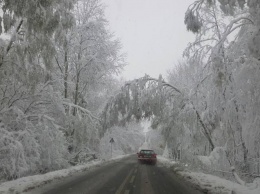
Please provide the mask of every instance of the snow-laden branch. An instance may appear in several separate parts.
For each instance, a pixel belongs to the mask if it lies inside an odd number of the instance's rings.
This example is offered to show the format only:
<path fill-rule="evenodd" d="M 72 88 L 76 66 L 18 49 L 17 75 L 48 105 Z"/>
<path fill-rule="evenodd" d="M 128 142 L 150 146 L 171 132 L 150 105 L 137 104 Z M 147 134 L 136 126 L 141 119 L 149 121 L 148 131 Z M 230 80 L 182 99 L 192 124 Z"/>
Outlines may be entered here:
<path fill-rule="evenodd" d="M 137 81 L 146 81 L 144 82 L 154 81 L 158 83 L 162 82 L 160 83 L 162 83 L 162 87 L 168 87 L 172 89 L 181 94 L 183 94 L 179 89 L 172 85 L 162 80 L 157 79 L 150 77 L 146 75 L 147 76 L 141 77 L 143 78 L 136 79 L 132 81 L 125 84 L 127 87 L 127 85 L 131 85 L 133 83 Z"/>
<path fill-rule="evenodd" d="M 243 26 L 243 25 L 250 24 L 254 24 L 254 22 L 250 19 L 244 16 L 243 16 L 241 17 L 240 17 L 231 21 L 227 27 L 220 40 L 215 47 L 217 52 L 219 53 L 222 46 L 225 41 L 230 34 L 235 30 Z M 232 26 L 238 22 L 242 20 L 246 20 L 250 22 L 251 23 L 243 23 L 238 25 L 234 27 Z"/>
<path fill-rule="evenodd" d="M 4 62 L 4 58 L 9 52 L 12 47 L 13 43 L 14 43 L 16 38 L 16 34 L 18 34 L 19 30 L 20 30 L 22 25 L 24 21 L 25 20 L 21 19 L 16 27 L 16 28 L 14 32 L 11 37 L 6 49 L 4 54 L 1 56 L 0 63 L 0 68 L 2 67 Z"/>
<path fill-rule="evenodd" d="M 162 86 L 165 87 L 169 87 L 181 94 L 183 93 L 178 89 L 172 85 L 168 83 L 167 83 L 164 81 L 162 81 Z M 147 77 L 149 78 L 145 78 L 149 81 L 155 81 L 159 83 L 161 81 L 158 79 L 154 79 L 156 78 Z"/>
<path fill-rule="evenodd" d="M 99 118 L 91 113 L 92 112 L 80 106 L 76 105 L 72 103 L 66 102 L 62 102 L 63 105 L 66 105 L 70 107 L 71 108 L 72 107 L 77 109 L 81 111 L 87 115 L 91 120 L 94 119 L 98 121 L 100 121 L 100 118 Z"/>
<path fill-rule="evenodd" d="M 203 42 L 212 41 L 219 41 L 215 38 L 206 38 L 208 39 L 199 40 L 191 44 L 191 46 L 192 46 L 203 43 Z"/>

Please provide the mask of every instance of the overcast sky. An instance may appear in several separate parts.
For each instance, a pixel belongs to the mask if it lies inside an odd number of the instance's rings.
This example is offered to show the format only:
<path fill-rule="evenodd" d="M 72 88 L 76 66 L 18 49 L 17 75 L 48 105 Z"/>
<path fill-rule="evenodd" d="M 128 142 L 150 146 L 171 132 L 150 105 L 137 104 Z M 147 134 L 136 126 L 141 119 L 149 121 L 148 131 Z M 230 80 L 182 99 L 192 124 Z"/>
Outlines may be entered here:
<path fill-rule="evenodd" d="M 127 61 L 128 65 L 123 73 L 123 75 L 127 80 L 144 76 L 145 73 L 153 77 L 158 77 L 160 73 L 165 77 L 167 70 L 172 69 L 177 62 L 182 58 L 182 53 L 188 43 L 194 39 L 194 35 L 190 32 L 187 32 L 184 23 L 184 15 L 187 8 L 194 0 L 102 0 L 107 5 L 106 12 L 106 16 L 110 24 L 110 28 L 121 41 L 123 48 L 123 52 L 127 53 Z"/>

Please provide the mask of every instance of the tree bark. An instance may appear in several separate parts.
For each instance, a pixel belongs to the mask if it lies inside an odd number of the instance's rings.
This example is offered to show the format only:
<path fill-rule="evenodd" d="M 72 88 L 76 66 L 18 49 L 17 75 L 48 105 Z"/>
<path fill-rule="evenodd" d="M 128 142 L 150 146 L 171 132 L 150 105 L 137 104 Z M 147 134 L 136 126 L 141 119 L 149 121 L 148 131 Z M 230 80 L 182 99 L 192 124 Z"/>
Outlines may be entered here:
<path fill-rule="evenodd" d="M 194 108 L 195 111 L 198 119 L 203 129 L 204 133 L 205 136 L 210 144 L 211 148 L 211 152 L 215 147 L 214 144 L 212 140 L 208 130 L 202 120 L 197 110 Z"/>
<path fill-rule="evenodd" d="M 74 99 L 74 104 L 77 105 L 78 101 L 79 88 L 80 76 L 81 68 L 80 70 L 81 65 L 79 65 L 81 61 L 81 55 L 82 54 L 78 53 L 78 68 L 75 70 L 77 71 L 76 76 L 75 92 Z M 77 109 L 75 108 L 74 107 L 73 114 L 75 117 L 76 113 Z"/>
<path fill-rule="evenodd" d="M 78 97 L 79 87 L 79 83 L 80 77 L 79 79 L 80 73 L 77 73 L 76 81 L 75 92 L 74 100 L 74 104 L 77 105 L 78 101 Z M 76 113 L 77 109 L 75 108 L 74 107 L 73 114 L 75 117 Z"/>
<path fill-rule="evenodd" d="M 66 49 L 65 51 L 65 55 L 64 62 L 65 66 L 64 79 L 64 97 L 67 98 L 68 98 L 68 61 L 67 54 L 68 56 L 67 49 L 68 48 L 64 48 Z"/>
<path fill-rule="evenodd" d="M 243 140 L 242 127 L 240 122 L 239 121 L 239 108 L 237 104 L 236 100 L 234 100 L 234 103 L 237 115 L 236 114 L 237 120 L 237 129 L 239 133 L 240 138 L 243 151 L 243 156 L 244 162 L 246 167 L 248 167 L 248 150 L 245 144 L 245 141 Z"/>

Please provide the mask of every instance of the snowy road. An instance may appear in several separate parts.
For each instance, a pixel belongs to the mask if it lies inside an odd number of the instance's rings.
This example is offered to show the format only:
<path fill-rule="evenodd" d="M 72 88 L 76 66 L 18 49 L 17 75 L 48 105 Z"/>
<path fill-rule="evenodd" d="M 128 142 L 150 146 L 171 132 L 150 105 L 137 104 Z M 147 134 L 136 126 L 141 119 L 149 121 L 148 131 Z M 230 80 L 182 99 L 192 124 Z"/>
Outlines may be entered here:
<path fill-rule="evenodd" d="M 200 192 L 194 189 L 187 183 L 182 180 L 170 170 L 159 163 L 155 166 L 143 164 L 139 164 L 135 155 L 121 160 L 92 170 L 81 174 L 74 177 L 70 177 L 58 183 L 53 183 L 37 190 L 30 192 L 30 194 L 42 193 L 47 194 L 165 194 L 200 194 Z"/>

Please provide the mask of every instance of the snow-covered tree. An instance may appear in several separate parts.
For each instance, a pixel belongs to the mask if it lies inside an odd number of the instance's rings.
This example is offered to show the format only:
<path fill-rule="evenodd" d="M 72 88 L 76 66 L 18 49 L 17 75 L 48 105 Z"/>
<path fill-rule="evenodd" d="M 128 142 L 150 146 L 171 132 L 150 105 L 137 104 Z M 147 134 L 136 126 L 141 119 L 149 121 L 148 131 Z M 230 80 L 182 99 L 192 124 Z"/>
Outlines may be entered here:
<path fill-rule="evenodd" d="M 217 19 L 215 24 L 221 23 L 226 25 L 218 26 L 219 32 L 219 36 L 213 36 L 217 40 L 208 47 L 209 56 L 202 52 L 202 57 L 209 57 L 209 61 L 201 60 L 201 56 L 191 60 L 187 54 L 189 62 L 188 71 L 196 68 L 195 75 L 200 78 L 195 82 L 198 86 L 195 91 L 197 97 L 193 101 L 196 108 L 201 111 L 202 119 L 205 124 L 209 123 L 209 129 L 214 129 L 211 133 L 214 142 L 217 147 L 221 146 L 225 150 L 227 159 L 230 164 L 235 166 L 240 170 L 254 173 L 256 168 L 259 164 L 255 163 L 253 158 L 258 158 L 259 152 L 254 146 L 259 144 L 255 137 L 258 137 L 258 132 L 254 131 L 255 120 L 250 120 L 259 116 L 258 112 L 251 113 L 252 108 L 251 103 L 257 93 L 258 84 L 254 81 L 256 78 L 254 72 L 258 72 L 257 66 L 259 57 L 258 41 L 259 23 L 259 1 L 250 0 L 248 1 L 224 1 L 221 0 L 217 1 L 197 1 L 188 9 L 187 13 L 191 12 L 196 19 L 195 24 L 200 23 L 199 28 L 193 31 L 191 23 L 186 23 L 188 29 L 196 33 L 198 39 L 203 40 L 200 35 L 211 37 L 214 33 L 204 34 L 204 30 L 212 22 L 203 19 L 205 13 L 205 9 L 217 10 L 219 8 L 225 15 L 222 16 L 222 20 Z M 174 78 L 175 83 L 178 82 L 179 77 L 169 76 Z M 197 49 L 204 49 L 203 45 L 199 44 Z M 254 100 L 254 107 L 258 107 L 258 103 Z M 184 73 L 185 77 L 190 76 L 189 72 Z M 196 42 L 190 45 L 197 46 Z M 248 96 L 252 91 L 254 95 Z M 199 67 L 196 62 L 201 62 Z"/>
<path fill-rule="evenodd" d="M 8 34 L 7 39 L 0 39 L 0 123 L 1 127 L 0 136 L 0 164 L 0 179 L 12 179 L 26 175 L 45 172 L 66 167 L 79 152 L 97 152 L 101 134 L 98 115 L 103 105 L 105 97 L 119 87 L 119 84 L 112 75 L 119 72 L 123 66 L 123 58 L 120 53 L 120 44 L 108 30 L 104 16 L 102 4 L 97 0 L 75 1 L 77 0 L 23 1 L 4 0 L 0 2 L 3 14 L 0 19 L 4 32 L 0 32 Z"/>

